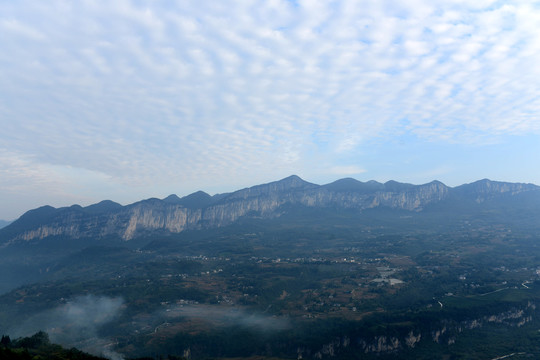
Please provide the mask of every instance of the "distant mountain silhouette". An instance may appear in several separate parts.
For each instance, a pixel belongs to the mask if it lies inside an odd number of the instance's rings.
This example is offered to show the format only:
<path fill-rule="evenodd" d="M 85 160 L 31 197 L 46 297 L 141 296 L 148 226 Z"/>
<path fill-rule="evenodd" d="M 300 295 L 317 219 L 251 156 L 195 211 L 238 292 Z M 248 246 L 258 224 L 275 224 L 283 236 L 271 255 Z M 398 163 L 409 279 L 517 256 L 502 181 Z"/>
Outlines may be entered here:
<path fill-rule="evenodd" d="M 294 175 L 278 181 L 246 188 L 230 193 L 211 196 L 202 190 L 181 198 L 173 194 L 163 199 L 152 198 L 124 206 L 108 200 L 86 207 L 74 206 L 56 209 L 50 206 L 45 206 L 29 211 L 11 224 L 0 230 L 0 247 L 21 242 L 35 241 L 49 237 L 86 238 L 103 238 L 112 237 L 129 240 L 157 231 L 161 234 L 225 226 L 250 217 L 267 218 L 286 216 L 285 208 L 298 207 L 326 209 L 351 209 L 361 211 L 377 208 L 383 208 L 417 212 L 425 211 L 431 206 L 459 208 L 471 202 L 477 204 L 491 199 L 506 199 L 526 193 L 533 197 L 540 195 L 540 187 L 530 184 L 498 182 L 485 179 L 473 183 L 451 188 L 438 181 L 417 185 L 389 181 L 383 184 L 375 181 L 361 182 L 351 178 L 342 179 L 322 186 L 307 182 Z"/>

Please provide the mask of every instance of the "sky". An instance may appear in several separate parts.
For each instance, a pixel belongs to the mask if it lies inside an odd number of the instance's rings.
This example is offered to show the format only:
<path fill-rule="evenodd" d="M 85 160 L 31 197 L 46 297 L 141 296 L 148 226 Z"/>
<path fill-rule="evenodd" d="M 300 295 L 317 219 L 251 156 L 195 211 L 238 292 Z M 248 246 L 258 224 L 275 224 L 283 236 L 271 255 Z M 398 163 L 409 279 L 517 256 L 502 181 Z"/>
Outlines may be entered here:
<path fill-rule="evenodd" d="M 312 183 L 324 184 L 346 177 L 384 182 L 390 180 L 420 184 L 437 179 L 452 187 L 482 179 L 540 184 L 540 1 L 447 0 L 372 0 L 308 0 L 176 1 L 114 0 L 45 0 L 0 1 L 0 219 L 13 220 L 28 210 L 47 204 L 57 207 L 78 204 L 85 206 L 107 198 L 125 205 L 148 197 L 184 196 L 201 189 L 213 195 L 276 180 L 295 174 Z"/>

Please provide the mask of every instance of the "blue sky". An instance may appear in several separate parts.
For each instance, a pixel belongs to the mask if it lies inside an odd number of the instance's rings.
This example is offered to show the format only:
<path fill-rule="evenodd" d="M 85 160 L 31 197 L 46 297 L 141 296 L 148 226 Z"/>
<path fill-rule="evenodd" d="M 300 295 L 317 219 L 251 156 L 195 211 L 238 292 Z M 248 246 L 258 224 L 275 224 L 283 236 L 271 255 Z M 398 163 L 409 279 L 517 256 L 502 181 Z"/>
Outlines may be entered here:
<path fill-rule="evenodd" d="M 453 186 L 484 178 L 506 181 L 540 183 L 540 4 L 532 1 L 433 1 L 429 0 L 259 1 L 23 1 L 0 1 L 0 219 L 12 219 L 39 205 L 67 206 L 75 203 L 87 205 L 107 198 L 125 204 L 149 197 L 182 196 L 200 189 L 213 194 L 280 179 L 293 173 L 319 185 L 344 177 L 385 182 L 390 179 L 420 184 L 436 179 Z"/>

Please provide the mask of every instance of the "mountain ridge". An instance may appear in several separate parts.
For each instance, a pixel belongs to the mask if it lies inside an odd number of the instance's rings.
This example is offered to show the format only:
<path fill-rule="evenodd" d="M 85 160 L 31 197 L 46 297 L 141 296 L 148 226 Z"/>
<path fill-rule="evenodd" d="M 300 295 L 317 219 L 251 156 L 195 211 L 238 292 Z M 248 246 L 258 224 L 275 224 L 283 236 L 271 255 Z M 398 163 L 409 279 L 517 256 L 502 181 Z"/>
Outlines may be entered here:
<path fill-rule="evenodd" d="M 173 194 L 163 199 L 151 198 L 123 206 L 110 200 L 105 200 L 87 207 L 75 206 L 56 208 L 45 206 L 28 211 L 12 223 L 0 230 L 0 248 L 21 241 L 33 241 L 55 236 L 74 238 L 101 238 L 112 236 L 128 241 L 149 232 L 174 233 L 185 231 L 226 226 L 246 217 L 272 218 L 282 216 L 281 208 L 285 205 L 318 208 L 333 208 L 363 210 L 381 207 L 421 213 L 426 206 L 450 199 L 470 199 L 477 203 L 503 195 L 514 195 L 528 191 L 540 192 L 540 187 L 533 184 L 498 182 L 485 179 L 455 187 L 449 187 L 437 180 L 421 185 L 402 183 L 392 180 L 383 184 L 372 180 L 363 182 L 350 178 L 340 179 L 325 185 L 313 184 L 293 175 L 283 179 L 242 189 L 229 193 L 212 196 L 200 190 L 181 198 Z"/>

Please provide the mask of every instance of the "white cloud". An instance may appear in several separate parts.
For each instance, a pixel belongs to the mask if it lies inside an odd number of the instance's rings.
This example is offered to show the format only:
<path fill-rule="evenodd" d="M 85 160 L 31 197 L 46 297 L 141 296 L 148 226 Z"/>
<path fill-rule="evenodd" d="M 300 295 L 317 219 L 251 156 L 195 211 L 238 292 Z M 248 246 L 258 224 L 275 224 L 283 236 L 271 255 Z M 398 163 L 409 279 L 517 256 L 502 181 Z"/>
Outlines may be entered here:
<path fill-rule="evenodd" d="M 366 170 L 356 165 L 347 165 L 343 166 L 335 166 L 329 169 L 329 173 L 340 176 L 349 176 L 358 175 L 366 172 Z"/>
<path fill-rule="evenodd" d="M 310 1 L 226 2 L 182 2 L 174 4 L 125 0 L 118 2 L 50 2 L 47 6 L 28 1 L 0 5 L 3 50 L 0 54 L 0 138 L 2 146 L 30 159 L 39 166 L 73 168 L 103 175 L 109 181 L 130 186 L 188 184 L 195 188 L 219 178 L 227 178 L 231 186 L 247 176 L 255 181 L 311 171 L 307 167 L 323 155 L 338 163 L 370 141 L 386 141 L 408 130 L 426 141 L 439 141 L 456 144 L 497 139 L 507 133 L 518 135 L 540 133 L 540 125 L 534 114 L 540 113 L 540 67 L 540 42 L 536 33 L 540 25 L 540 9 L 525 1 L 504 3 L 489 1 L 389 1 L 360 3 L 356 1 L 316 2 Z M 318 139 L 322 133 L 325 139 L 324 148 Z M 399 125 L 407 118 L 407 126 Z"/>
<path fill-rule="evenodd" d="M 0 27 L 6 31 L 10 32 L 16 35 L 20 35 L 32 40 L 36 40 L 40 41 L 45 39 L 44 35 L 35 29 L 31 25 L 25 24 L 13 19 L 5 19 L 0 22 Z"/>

